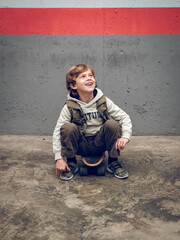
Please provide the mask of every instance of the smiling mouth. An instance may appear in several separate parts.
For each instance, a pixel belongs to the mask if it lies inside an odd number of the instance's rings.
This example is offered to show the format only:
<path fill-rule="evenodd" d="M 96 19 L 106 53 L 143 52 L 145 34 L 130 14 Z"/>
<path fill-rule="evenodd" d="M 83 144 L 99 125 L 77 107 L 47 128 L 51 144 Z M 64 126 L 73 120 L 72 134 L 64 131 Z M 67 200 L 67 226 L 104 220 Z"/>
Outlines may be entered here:
<path fill-rule="evenodd" d="M 84 85 L 86 86 L 92 86 L 93 84 L 93 82 L 89 82 Z"/>

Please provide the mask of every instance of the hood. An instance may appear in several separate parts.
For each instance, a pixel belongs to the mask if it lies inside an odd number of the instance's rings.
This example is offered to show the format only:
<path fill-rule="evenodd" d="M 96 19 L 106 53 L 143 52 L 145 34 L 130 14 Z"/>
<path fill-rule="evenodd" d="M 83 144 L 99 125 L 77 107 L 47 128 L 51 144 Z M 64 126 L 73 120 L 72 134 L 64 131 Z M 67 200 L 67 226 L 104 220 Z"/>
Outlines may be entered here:
<path fill-rule="evenodd" d="M 97 100 L 103 96 L 103 93 L 100 89 L 96 88 L 94 89 L 95 93 L 95 96 L 91 102 L 87 103 L 81 101 L 81 100 L 74 98 L 70 96 L 70 93 L 68 93 L 67 98 L 67 100 L 72 100 L 76 102 L 82 106 L 86 108 L 87 107 L 89 107 L 94 104 Z"/>

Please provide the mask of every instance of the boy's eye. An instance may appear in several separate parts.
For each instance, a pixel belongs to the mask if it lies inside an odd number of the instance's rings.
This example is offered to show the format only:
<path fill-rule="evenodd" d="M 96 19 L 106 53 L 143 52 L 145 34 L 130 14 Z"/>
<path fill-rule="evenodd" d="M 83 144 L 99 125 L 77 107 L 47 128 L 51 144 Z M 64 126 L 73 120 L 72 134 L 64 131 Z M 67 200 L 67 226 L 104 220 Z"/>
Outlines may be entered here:
<path fill-rule="evenodd" d="M 86 76 L 87 75 L 83 75 L 79 78 L 85 78 Z M 93 74 L 90 74 L 87 76 L 92 77 L 93 77 Z"/>

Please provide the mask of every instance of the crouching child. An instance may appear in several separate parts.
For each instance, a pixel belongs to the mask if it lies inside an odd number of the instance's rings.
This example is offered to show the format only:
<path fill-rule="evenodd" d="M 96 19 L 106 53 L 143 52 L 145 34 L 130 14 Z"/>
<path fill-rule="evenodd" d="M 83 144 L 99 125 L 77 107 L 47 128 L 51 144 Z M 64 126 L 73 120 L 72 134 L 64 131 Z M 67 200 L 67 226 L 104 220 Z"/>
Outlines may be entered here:
<path fill-rule="evenodd" d="M 123 179 L 128 177 L 128 173 L 122 166 L 118 159 L 121 149 L 122 151 L 129 142 L 132 132 L 132 126 L 130 117 L 121 109 L 116 105 L 109 98 L 104 96 L 102 91 L 97 88 L 95 71 L 88 64 L 79 64 L 71 67 L 66 75 L 66 85 L 69 92 L 68 94 L 66 103 L 62 109 L 53 133 L 53 151 L 55 155 L 56 167 L 56 175 L 59 170 L 61 180 L 70 180 L 78 170 L 76 155 L 81 155 L 83 156 L 103 154 L 103 152 L 108 151 L 108 162 L 107 171 L 114 174 L 115 177 Z"/>

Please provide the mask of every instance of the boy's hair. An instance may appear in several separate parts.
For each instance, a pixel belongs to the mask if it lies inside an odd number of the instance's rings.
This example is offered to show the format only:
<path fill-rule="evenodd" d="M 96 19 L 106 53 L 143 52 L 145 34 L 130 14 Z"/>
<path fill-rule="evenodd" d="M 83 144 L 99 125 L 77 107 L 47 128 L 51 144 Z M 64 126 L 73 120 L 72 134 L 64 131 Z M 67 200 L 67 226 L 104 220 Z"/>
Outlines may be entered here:
<path fill-rule="evenodd" d="M 75 85 L 76 79 L 79 75 L 80 74 L 89 70 L 90 69 L 94 78 L 96 77 L 96 73 L 95 72 L 90 65 L 86 64 L 79 64 L 72 66 L 68 71 L 66 74 L 66 83 L 67 91 L 68 89 L 73 97 L 78 97 L 78 95 L 77 91 L 72 89 L 70 85 L 70 84 Z"/>

